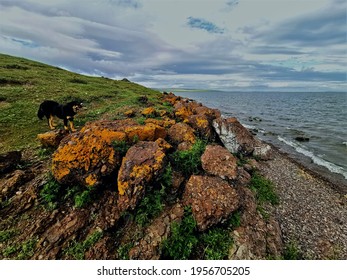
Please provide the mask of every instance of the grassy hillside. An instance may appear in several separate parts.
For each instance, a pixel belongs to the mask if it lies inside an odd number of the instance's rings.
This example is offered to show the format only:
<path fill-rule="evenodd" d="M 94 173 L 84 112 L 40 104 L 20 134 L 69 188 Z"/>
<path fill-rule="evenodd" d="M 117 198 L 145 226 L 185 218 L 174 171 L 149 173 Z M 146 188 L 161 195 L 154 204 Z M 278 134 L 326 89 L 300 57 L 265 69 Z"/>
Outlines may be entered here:
<path fill-rule="evenodd" d="M 31 147 L 39 147 L 36 139 L 37 133 L 42 133 L 49 130 L 47 123 L 36 118 L 39 104 L 46 99 L 51 99 L 62 103 L 77 99 L 82 101 L 86 108 L 75 118 L 75 126 L 80 126 L 88 121 L 98 119 L 115 119 L 122 118 L 124 110 L 133 109 L 138 109 L 144 105 L 137 99 L 141 96 L 147 96 L 150 103 L 161 109 L 158 100 L 160 93 L 137 84 L 124 81 L 117 81 L 101 77 L 90 77 L 74 73 L 55 67 L 21 58 L 0 54 L 0 153 L 12 150 L 18 150 Z M 62 119 L 56 122 L 62 128 Z"/>

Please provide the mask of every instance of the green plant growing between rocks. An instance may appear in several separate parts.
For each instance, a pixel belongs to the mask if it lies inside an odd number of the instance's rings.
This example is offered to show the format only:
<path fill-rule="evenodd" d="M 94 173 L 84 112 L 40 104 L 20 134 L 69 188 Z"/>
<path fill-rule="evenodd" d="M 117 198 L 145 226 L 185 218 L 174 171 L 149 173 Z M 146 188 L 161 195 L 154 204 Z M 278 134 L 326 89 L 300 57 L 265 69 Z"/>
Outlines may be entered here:
<path fill-rule="evenodd" d="M 2 252 L 3 256 L 6 257 L 13 259 L 21 260 L 25 260 L 30 258 L 34 255 L 34 251 L 36 246 L 37 240 L 36 238 L 31 238 L 19 245 L 11 245 L 5 248 Z M 15 258 L 10 256 L 15 255 Z"/>
<path fill-rule="evenodd" d="M 17 231 L 15 229 L 12 229 L 8 230 L 0 231 L 0 242 L 4 242 L 10 239 L 17 234 Z"/>
<path fill-rule="evenodd" d="M 162 212 L 164 205 L 164 201 L 163 201 L 165 193 L 165 188 L 162 187 L 160 190 L 153 190 L 153 187 L 149 187 L 146 195 L 141 201 L 138 207 L 137 208 L 135 216 L 135 220 L 137 224 L 143 227 L 148 225 L 151 220 L 156 217 Z"/>
<path fill-rule="evenodd" d="M 74 199 L 75 207 L 80 208 L 82 208 L 91 203 L 93 199 L 93 194 L 91 189 L 87 189 L 80 193 L 75 195 Z"/>
<path fill-rule="evenodd" d="M 255 172 L 252 176 L 249 187 L 251 188 L 251 190 L 255 192 L 257 200 L 258 201 L 260 205 L 267 202 L 273 205 L 277 205 L 279 203 L 279 199 L 277 195 L 274 190 L 274 186 L 273 183 L 262 176 Z"/>
<path fill-rule="evenodd" d="M 200 239 L 202 244 L 204 248 L 204 254 L 203 252 L 204 259 L 211 260 L 222 260 L 228 257 L 229 249 L 233 243 L 233 240 L 228 229 L 218 228 L 218 227 L 209 230 L 201 235 Z"/>
<path fill-rule="evenodd" d="M 200 139 L 197 139 L 190 150 L 178 151 L 177 151 L 172 154 L 172 158 L 173 164 L 176 168 L 180 169 L 186 176 L 199 173 L 201 169 L 201 157 L 206 147 L 206 142 Z"/>
<path fill-rule="evenodd" d="M 302 260 L 303 258 L 303 257 L 300 251 L 296 242 L 292 241 L 285 246 L 283 254 L 283 259 L 286 260 Z"/>
<path fill-rule="evenodd" d="M 49 173 L 47 183 L 45 184 L 40 192 L 40 199 L 42 200 L 43 204 L 47 210 L 53 210 L 57 208 L 59 204 L 65 201 L 72 199 L 75 207 L 78 208 L 82 208 L 86 206 L 93 201 L 94 193 L 94 189 L 85 189 L 84 187 L 75 185 L 76 186 L 64 186 L 58 183 L 54 178 L 52 174 Z"/>
<path fill-rule="evenodd" d="M 117 152 L 121 155 L 119 156 L 125 156 L 126 153 L 130 147 L 130 146 L 126 141 L 122 140 L 123 141 L 116 141 L 112 142 L 112 145 L 116 152 Z"/>
<path fill-rule="evenodd" d="M 96 230 L 86 238 L 83 242 L 79 242 L 73 241 L 72 242 L 68 248 L 67 248 L 63 251 L 67 256 L 77 260 L 83 260 L 86 251 L 96 244 L 96 242 L 100 240 L 104 233 L 100 230 Z"/>
<path fill-rule="evenodd" d="M 123 260 L 129 260 L 129 252 L 132 247 L 133 247 L 133 243 L 127 243 L 121 246 L 117 249 L 118 259 Z"/>
<path fill-rule="evenodd" d="M 42 199 L 45 206 L 48 210 L 53 210 L 57 207 L 60 194 L 62 187 L 54 178 L 51 174 L 49 174 L 47 183 L 43 186 L 43 188 L 40 192 L 40 198 Z"/>
<path fill-rule="evenodd" d="M 190 207 L 186 207 L 184 213 L 183 219 L 180 223 L 174 222 L 171 226 L 171 236 L 162 242 L 162 251 L 164 257 L 176 260 L 183 260 L 189 258 L 198 242 L 198 238 L 197 238 L 195 233 L 196 229 L 196 222 L 192 214 L 192 211 Z"/>

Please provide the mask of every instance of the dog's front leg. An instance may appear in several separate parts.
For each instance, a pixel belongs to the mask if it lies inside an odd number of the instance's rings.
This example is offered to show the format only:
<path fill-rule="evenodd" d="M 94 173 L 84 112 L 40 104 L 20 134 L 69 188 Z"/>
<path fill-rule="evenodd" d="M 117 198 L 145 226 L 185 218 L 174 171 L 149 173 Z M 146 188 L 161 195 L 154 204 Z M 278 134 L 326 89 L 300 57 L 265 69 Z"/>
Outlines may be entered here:
<path fill-rule="evenodd" d="M 74 121 L 73 117 L 69 116 L 67 118 L 68 122 L 69 120 L 70 130 L 73 132 L 77 131 L 76 130 L 74 126 Z"/>
<path fill-rule="evenodd" d="M 48 117 L 48 122 L 50 129 L 53 129 L 51 130 L 55 129 L 56 125 L 54 123 L 54 119 L 52 115 L 51 114 L 49 118 Z"/>
<path fill-rule="evenodd" d="M 67 132 L 69 130 L 68 125 L 68 119 L 66 118 L 64 118 L 64 128 Z"/>

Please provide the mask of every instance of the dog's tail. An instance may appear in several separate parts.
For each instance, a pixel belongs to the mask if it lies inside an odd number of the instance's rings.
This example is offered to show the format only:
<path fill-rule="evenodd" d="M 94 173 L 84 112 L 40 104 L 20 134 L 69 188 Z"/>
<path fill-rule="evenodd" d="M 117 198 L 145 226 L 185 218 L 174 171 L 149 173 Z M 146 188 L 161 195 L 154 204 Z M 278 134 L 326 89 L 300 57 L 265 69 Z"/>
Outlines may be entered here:
<path fill-rule="evenodd" d="M 42 107 L 41 104 L 37 113 L 38 118 L 41 120 L 42 120 L 44 116 L 44 112 Z"/>

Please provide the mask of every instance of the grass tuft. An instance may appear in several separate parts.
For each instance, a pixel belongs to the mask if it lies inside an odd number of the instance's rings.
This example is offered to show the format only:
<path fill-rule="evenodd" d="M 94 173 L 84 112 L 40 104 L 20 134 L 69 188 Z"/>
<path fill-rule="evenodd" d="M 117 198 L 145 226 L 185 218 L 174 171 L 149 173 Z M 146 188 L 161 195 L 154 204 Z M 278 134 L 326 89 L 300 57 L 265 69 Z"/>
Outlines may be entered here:
<path fill-rule="evenodd" d="M 201 168 L 201 157 L 206 147 L 206 142 L 202 140 L 198 139 L 197 140 L 196 142 L 195 142 L 190 150 L 181 151 L 177 151 L 172 154 L 171 159 L 172 157 L 173 166 L 180 170 L 181 170 L 184 175 L 188 176 L 192 174 L 197 174 L 200 172 Z"/>
<path fill-rule="evenodd" d="M 251 188 L 251 190 L 255 192 L 257 200 L 260 204 L 260 205 L 264 203 L 268 202 L 273 205 L 277 205 L 279 203 L 279 199 L 277 194 L 275 192 L 273 183 L 259 174 L 255 172 L 252 176 L 249 187 Z"/>

